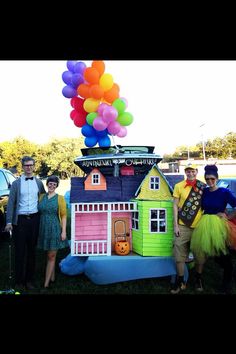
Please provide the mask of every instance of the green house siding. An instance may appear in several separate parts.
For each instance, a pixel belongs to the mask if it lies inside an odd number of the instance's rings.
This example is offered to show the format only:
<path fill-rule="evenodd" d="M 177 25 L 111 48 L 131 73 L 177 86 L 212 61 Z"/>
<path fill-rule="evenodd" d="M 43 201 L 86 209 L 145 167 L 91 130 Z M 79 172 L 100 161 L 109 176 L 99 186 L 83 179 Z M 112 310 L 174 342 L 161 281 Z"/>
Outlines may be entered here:
<path fill-rule="evenodd" d="M 132 230 L 133 251 L 143 256 L 172 256 L 173 248 L 173 237 L 174 233 L 173 224 L 173 201 L 152 201 L 136 200 L 138 205 L 139 217 L 139 230 Z M 150 209 L 165 209 L 166 213 L 166 232 L 150 232 Z"/>

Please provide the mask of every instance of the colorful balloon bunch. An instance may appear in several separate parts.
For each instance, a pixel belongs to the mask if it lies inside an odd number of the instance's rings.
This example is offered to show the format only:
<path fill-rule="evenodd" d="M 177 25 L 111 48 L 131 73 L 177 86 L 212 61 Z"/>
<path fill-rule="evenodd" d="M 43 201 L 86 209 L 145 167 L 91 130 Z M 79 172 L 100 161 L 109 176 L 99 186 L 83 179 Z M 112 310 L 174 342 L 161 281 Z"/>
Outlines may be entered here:
<path fill-rule="evenodd" d="M 76 126 L 82 128 L 81 132 L 85 138 L 85 146 L 92 147 L 97 144 L 101 147 L 109 147 L 111 144 L 110 136 L 126 137 L 127 133 L 127 128 L 133 121 L 133 117 L 131 113 L 125 111 L 128 105 L 127 100 L 119 96 L 119 86 L 115 83 L 111 74 L 105 73 L 105 65 L 103 61 L 93 61 L 90 67 L 86 67 L 86 63 L 74 61 L 67 61 L 67 66 L 68 70 L 63 72 L 62 79 L 66 85 L 62 90 L 63 96 L 72 100 L 70 102 L 73 109 L 70 114 L 70 116 Z"/>

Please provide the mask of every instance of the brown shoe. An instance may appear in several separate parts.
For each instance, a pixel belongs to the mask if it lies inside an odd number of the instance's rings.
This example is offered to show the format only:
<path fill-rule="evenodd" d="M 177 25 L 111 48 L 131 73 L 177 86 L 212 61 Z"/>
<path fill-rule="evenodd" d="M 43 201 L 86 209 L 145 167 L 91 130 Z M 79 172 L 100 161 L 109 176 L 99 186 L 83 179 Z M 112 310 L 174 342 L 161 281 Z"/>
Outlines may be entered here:
<path fill-rule="evenodd" d="M 181 291 L 185 290 L 186 288 L 186 283 L 180 282 L 182 283 L 176 284 L 175 283 L 170 292 L 172 294 L 177 294 Z"/>

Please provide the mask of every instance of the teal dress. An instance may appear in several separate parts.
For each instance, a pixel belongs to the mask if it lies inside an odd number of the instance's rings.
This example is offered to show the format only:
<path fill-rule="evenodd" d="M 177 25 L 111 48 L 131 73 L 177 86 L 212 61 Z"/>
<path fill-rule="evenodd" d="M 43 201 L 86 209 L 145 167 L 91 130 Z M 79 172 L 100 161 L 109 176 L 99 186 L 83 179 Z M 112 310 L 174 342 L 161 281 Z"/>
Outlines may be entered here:
<path fill-rule="evenodd" d="M 69 247 L 68 240 L 61 241 L 61 233 L 62 227 L 61 229 L 60 221 L 58 215 L 58 194 L 54 195 L 52 198 L 48 199 L 48 194 L 45 194 L 42 199 L 39 203 L 40 223 L 39 228 L 39 234 L 37 247 L 44 250 L 56 250 L 64 248 Z"/>

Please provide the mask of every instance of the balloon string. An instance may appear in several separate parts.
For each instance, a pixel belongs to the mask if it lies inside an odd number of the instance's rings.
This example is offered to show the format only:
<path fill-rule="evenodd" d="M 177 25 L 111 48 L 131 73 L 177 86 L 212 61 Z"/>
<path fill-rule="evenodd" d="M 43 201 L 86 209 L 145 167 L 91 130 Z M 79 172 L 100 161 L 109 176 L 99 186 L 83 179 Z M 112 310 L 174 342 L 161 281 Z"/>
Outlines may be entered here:
<path fill-rule="evenodd" d="M 116 152 L 114 153 L 118 154 L 119 152 L 119 148 L 116 144 L 115 142 L 114 135 L 111 135 L 111 137 L 113 141 L 113 145 L 115 146 L 116 150 Z"/>

